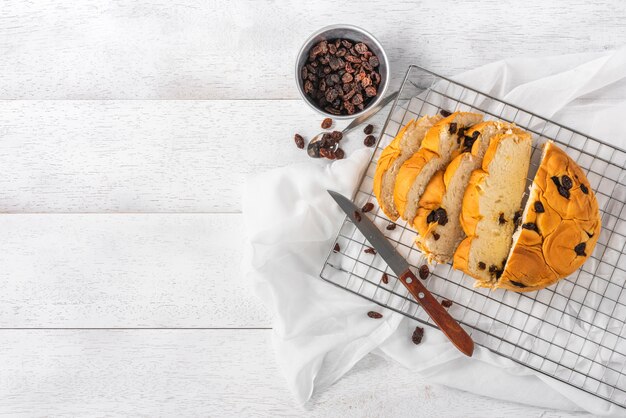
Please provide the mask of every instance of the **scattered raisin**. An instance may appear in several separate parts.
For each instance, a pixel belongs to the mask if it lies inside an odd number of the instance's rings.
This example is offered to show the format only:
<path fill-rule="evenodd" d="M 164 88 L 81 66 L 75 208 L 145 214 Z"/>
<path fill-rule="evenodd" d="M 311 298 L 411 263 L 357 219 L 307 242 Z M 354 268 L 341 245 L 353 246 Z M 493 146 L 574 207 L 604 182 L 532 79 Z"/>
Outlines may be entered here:
<path fill-rule="evenodd" d="M 443 299 L 441 302 L 441 304 L 444 308 L 448 308 L 452 306 L 453 304 L 453 302 L 447 299 Z"/>
<path fill-rule="evenodd" d="M 449 111 L 444 109 L 441 109 L 439 113 L 444 117 L 447 117 L 451 115 L 453 113 Z"/>
<path fill-rule="evenodd" d="M 375 249 L 371 247 L 368 247 L 363 251 L 368 254 L 372 254 L 374 255 L 376 254 L 376 250 Z"/>
<path fill-rule="evenodd" d="M 304 140 L 302 136 L 296 133 L 294 137 L 294 142 L 295 140 L 296 145 L 299 149 L 303 149 L 304 147 Z"/>
<path fill-rule="evenodd" d="M 364 140 L 364 145 L 368 147 L 372 147 L 375 143 L 375 137 L 372 135 L 367 135 Z"/>
<path fill-rule="evenodd" d="M 585 194 L 588 194 L 589 191 L 586 185 L 582 184 L 580 186 L 581 191 Z"/>
<path fill-rule="evenodd" d="M 367 135 L 371 134 L 373 131 L 373 125 L 369 124 L 364 128 L 363 132 Z"/>
<path fill-rule="evenodd" d="M 561 183 L 564 188 L 568 190 L 569 190 L 573 187 L 573 183 L 570 177 L 566 175 L 563 175 L 561 179 Z"/>
<path fill-rule="evenodd" d="M 574 250 L 578 256 L 586 256 L 585 250 L 586 248 L 586 243 L 584 242 L 582 242 L 575 246 Z"/>
<path fill-rule="evenodd" d="M 326 118 L 322 121 L 321 126 L 322 129 L 327 129 L 331 127 L 332 125 L 332 119 L 330 118 Z"/>
<path fill-rule="evenodd" d="M 320 148 L 319 153 L 322 158 L 333 159 L 337 158 L 333 150 L 329 148 Z"/>
<path fill-rule="evenodd" d="M 332 140 L 337 142 L 342 140 L 343 136 L 342 132 L 338 131 L 332 131 L 330 135 L 330 136 Z"/>
<path fill-rule="evenodd" d="M 345 153 L 342 148 L 337 148 L 337 150 L 335 150 L 335 153 L 336 159 L 343 159 L 345 157 Z"/>
<path fill-rule="evenodd" d="M 528 287 L 528 286 L 520 282 L 515 281 L 511 280 L 509 280 L 511 284 L 512 284 L 517 287 L 521 288 L 525 288 Z"/>
<path fill-rule="evenodd" d="M 384 284 L 388 284 L 389 280 L 387 273 L 383 273 L 382 277 L 381 279 Z"/>
<path fill-rule="evenodd" d="M 530 223 L 526 223 L 522 224 L 522 228 L 525 229 L 532 230 L 538 233 L 539 233 L 539 231 L 537 226 L 535 223 L 529 222 Z"/>
<path fill-rule="evenodd" d="M 521 222 L 521 218 L 522 212 L 520 211 L 516 211 L 514 215 L 513 221 L 516 227 L 518 227 L 519 226 Z"/>
<path fill-rule="evenodd" d="M 543 204 L 539 201 L 536 201 L 534 204 L 534 209 L 536 213 L 544 213 L 545 211 Z"/>
<path fill-rule="evenodd" d="M 419 345 L 422 341 L 424 334 L 424 329 L 421 327 L 417 326 L 412 335 L 412 342 L 417 345 Z"/>
<path fill-rule="evenodd" d="M 396 226 L 396 224 L 395 223 L 391 223 L 386 226 L 387 231 L 388 230 L 395 230 Z"/>
<path fill-rule="evenodd" d="M 504 213 L 500 213 L 498 221 L 500 225 L 502 225 L 506 223 L 506 220 L 504 216 Z"/>
<path fill-rule="evenodd" d="M 366 213 L 366 212 L 370 212 L 374 207 L 374 204 L 370 202 L 368 202 L 362 207 L 361 212 Z"/>
<path fill-rule="evenodd" d="M 440 235 L 437 233 L 433 233 L 433 239 L 436 241 L 440 239 Z"/>
<path fill-rule="evenodd" d="M 383 317 L 384 316 L 380 313 L 373 311 L 369 311 L 367 315 L 368 315 L 368 317 L 375 319 L 379 319 Z"/>
<path fill-rule="evenodd" d="M 357 222 L 360 222 L 361 220 L 361 216 L 359 212 L 358 211 L 354 211 L 354 217 Z"/>
<path fill-rule="evenodd" d="M 498 270 L 497 266 L 492 264 L 491 266 L 490 264 L 489 271 L 490 273 L 494 273 Z"/>
<path fill-rule="evenodd" d="M 428 266 L 425 264 L 419 268 L 419 276 L 422 280 L 426 280 L 428 277 L 430 273 Z"/>
<path fill-rule="evenodd" d="M 478 263 L 478 268 L 481 270 L 485 270 L 486 268 L 486 264 L 482 261 Z"/>
<path fill-rule="evenodd" d="M 457 123 L 453 122 L 454 123 L 450 123 L 449 128 L 449 133 L 451 134 L 455 134 L 457 131 Z"/>

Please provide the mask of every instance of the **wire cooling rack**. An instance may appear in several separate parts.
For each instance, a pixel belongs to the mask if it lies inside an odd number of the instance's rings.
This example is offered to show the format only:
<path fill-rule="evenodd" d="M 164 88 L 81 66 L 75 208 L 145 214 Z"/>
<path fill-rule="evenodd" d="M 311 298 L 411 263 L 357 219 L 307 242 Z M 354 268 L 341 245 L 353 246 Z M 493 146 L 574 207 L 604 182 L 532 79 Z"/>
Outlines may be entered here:
<path fill-rule="evenodd" d="M 491 96 L 416 66 L 411 66 L 407 72 L 400 93 L 391 110 L 370 161 L 352 200 L 360 207 L 368 202 L 374 203 L 376 209 L 367 214 L 415 269 L 426 262 L 414 244 L 415 232 L 402 221 L 397 221 L 393 230 L 386 229 L 391 223 L 379 209 L 372 191 L 375 166 L 382 150 L 409 120 L 425 115 L 433 115 L 443 110 L 481 112 L 488 119 L 512 122 L 534 134 L 529 185 L 541 158 L 541 145 L 550 139 L 558 143 L 585 171 L 591 186 L 595 190 L 602 217 L 602 231 L 592 255 L 580 269 L 569 277 L 546 289 L 529 293 L 473 288 L 474 280 L 446 264 L 431 266 L 431 274 L 424 284 L 435 296 L 453 301 L 449 311 L 472 337 L 475 343 L 516 362 L 621 406 L 626 406 L 626 251 L 626 151 L 622 150 L 499 100 Z M 371 301 L 428 325 L 436 326 L 397 279 L 380 256 L 363 253 L 368 242 L 346 217 L 336 238 L 340 251 L 330 251 L 320 274 L 323 279 Z M 382 273 L 388 274 L 388 284 L 382 282 Z"/>

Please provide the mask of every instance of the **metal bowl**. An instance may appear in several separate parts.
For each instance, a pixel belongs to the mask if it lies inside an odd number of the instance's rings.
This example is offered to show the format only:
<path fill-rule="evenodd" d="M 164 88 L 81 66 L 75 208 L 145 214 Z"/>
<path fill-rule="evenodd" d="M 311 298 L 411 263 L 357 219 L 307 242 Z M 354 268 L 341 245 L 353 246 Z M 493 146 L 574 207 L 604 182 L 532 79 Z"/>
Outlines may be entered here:
<path fill-rule="evenodd" d="M 369 33 L 361 28 L 351 25 L 343 25 L 339 24 L 325 27 L 315 32 L 305 41 L 298 54 L 295 68 L 297 88 L 305 102 L 312 108 L 323 115 L 335 119 L 351 119 L 356 117 L 363 113 L 369 108 L 376 105 L 385 95 L 387 89 L 389 76 L 389 64 L 387 56 L 380 42 Z M 379 59 L 378 73 L 380 74 L 381 80 L 377 90 L 377 94 L 375 100 L 371 101 L 364 109 L 351 115 L 334 115 L 322 109 L 307 95 L 304 92 L 301 70 L 307 60 L 310 49 L 316 44 L 323 40 L 335 39 L 336 38 L 342 38 L 365 43 L 369 48 Z"/>

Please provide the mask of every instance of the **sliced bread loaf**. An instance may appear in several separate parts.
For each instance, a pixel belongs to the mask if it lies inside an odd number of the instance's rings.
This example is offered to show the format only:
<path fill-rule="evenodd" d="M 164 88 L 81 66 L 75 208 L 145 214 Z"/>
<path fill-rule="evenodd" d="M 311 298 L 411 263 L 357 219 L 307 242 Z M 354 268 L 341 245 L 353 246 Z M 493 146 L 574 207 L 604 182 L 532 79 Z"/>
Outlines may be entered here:
<path fill-rule="evenodd" d="M 459 245 L 454 255 L 454 267 L 465 272 L 478 280 L 477 286 L 492 286 L 501 275 L 511 247 L 516 215 L 520 208 L 530 161 L 531 143 L 531 134 L 517 129 L 510 129 L 503 133 L 499 134 L 492 138 L 482 161 L 482 168 L 472 172 L 463 200 L 460 221 L 464 232 L 467 236 Z"/>
<path fill-rule="evenodd" d="M 523 132 L 518 128 L 507 123 L 492 121 L 486 121 L 477 124 L 467 129 L 461 138 L 461 148 L 466 151 L 454 158 L 443 172 L 436 173 L 427 186 L 420 200 L 418 210 L 414 222 L 414 226 L 418 233 L 416 244 L 424 253 L 429 260 L 444 263 L 451 259 L 458 245 L 465 236 L 459 218 L 463 197 L 472 172 L 480 167 L 481 163 L 492 137 L 505 132 L 510 129 Z"/>
<path fill-rule="evenodd" d="M 435 116 L 424 116 L 416 121 L 412 120 L 400 130 L 394 139 L 382 152 L 378 160 L 374 177 L 373 190 L 381 208 L 387 217 L 395 221 L 399 215 L 394 204 L 393 195 L 394 186 L 398 172 L 403 163 L 413 155 L 418 150 L 427 131 L 437 122 L 443 117 L 437 115 Z"/>
<path fill-rule="evenodd" d="M 601 221 L 596 198 L 583 171 L 564 151 L 550 141 L 545 144 L 541 163 L 535 176 L 521 223 L 513 238 L 514 243 L 503 273 L 494 287 L 518 291 L 532 291 L 546 287 L 571 274 L 581 266 L 591 254 L 600 235 Z"/>
<path fill-rule="evenodd" d="M 401 217 L 409 222 L 413 223 L 419 205 L 419 201 L 428 183 L 435 172 L 444 168 L 454 156 L 458 155 L 460 144 L 459 133 L 464 132 L 466 128 L 481 121 L 483 115 L 467 112 L 456 112 L 441 120 L 428 130 L 419 150 L 403 163 L 398 172 L 393 193 L 394 201 L 397 211 Z"/>

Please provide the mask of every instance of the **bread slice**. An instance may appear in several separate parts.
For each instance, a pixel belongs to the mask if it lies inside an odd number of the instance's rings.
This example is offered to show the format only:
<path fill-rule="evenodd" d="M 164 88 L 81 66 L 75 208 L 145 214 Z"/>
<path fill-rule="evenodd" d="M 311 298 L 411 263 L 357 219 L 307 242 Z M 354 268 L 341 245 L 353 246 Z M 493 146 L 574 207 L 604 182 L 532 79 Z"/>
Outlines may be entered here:
<path fill-rule="evenodd" d="M 418 233 L 416 244 L 424 253 L 429 261 L 444 263 L 450 261 L 458 245 L 465 236 L 459 218 L 463 197 L 472 172 L 480 167 L 481 163 L 492 137 L 505 132 L 510 129 L 522 132 L 519 128 L 507 123 L 492 121 L 486 121 L 477 124 L 466 130 L 461 142 L 461 149 L 466 151 L 454 158 L 443 172 L 436 173 L 427 186 L 419 202 L 419 207 L 414 222 L 414 226 Z"/>
<path fill-rule="evenodd" d="M 551 141 L 544 145 L 542 160 L 534 179 L 521 223 L 513 238 L 514 243 L 502 276 L 493 287 L 523 292 L 536 290 L 546 287 L 571 274 L 579 268 L 591 254 L 600 235 L 601 221 L 596 197 L 580 167 L 562 150 Z"/>
<path fill-rule="evenodd" d="M 399 215 L 394 204 L 393 195 L 394 186 L 398 172 L 403 163 L 413 155 L 418 150 L 427 131 L 437 122 L 443 117 L 437 115 L 435 116 L 425 116 L 420 118 L 416 121 L 412 120 L 400 130 L 394 139 L 382 152 L 378 160 L 374 177 L 373 190 L 380 207 L 388 218 L 395 221 Z"/>
<path fill-rule="evenodd" d="M 402 164 L 398 172 L 394 189 L 394 201 L 397 211 L 402 218 L 413 224 L 417 212 L 420 198 L 434 173 L 444 168 L 459 151 L 460 144 L 459 133 L 463 133 L 466 128 L 481 121 L 483 116 L 475 113 L 461 112 L 456 112 L 436 123 L 427 133 L 418 151 Z"/>
<path fill-rule="evenodd" d="M 453 159 L 446 169 L 437 172 L 428 184 L 420 200 L 417 215 L 414 222 L 414 226 L 418 233 L 416 243 L 430 262 L 446 263 L 451 259 L 457 246 L 465 236 L 459 221 L 462 199 L 471 174 L 477 166 L 478 158 L 466 152 Z"/>
<path fill-rule="evenodd" d="M 460 220 L 463 230 L 467 236 L 459 245 L 454 255 L 454 267 L 465 272 L 479 281 L 475 285 L 491 287 L 501 275 L 512 244 L 515 214 L 519 211 L 526 183 L 531 151 L 531 135 L 525 131 L 509 129 L 505 133 L 499 134 L 492 138 L 483 158 L 482 167 L 472 173 L 463 198 Z"/>

